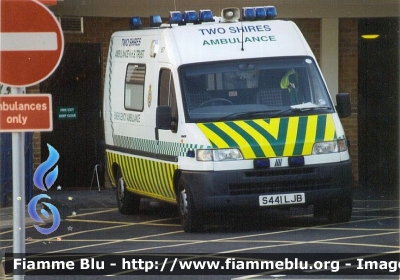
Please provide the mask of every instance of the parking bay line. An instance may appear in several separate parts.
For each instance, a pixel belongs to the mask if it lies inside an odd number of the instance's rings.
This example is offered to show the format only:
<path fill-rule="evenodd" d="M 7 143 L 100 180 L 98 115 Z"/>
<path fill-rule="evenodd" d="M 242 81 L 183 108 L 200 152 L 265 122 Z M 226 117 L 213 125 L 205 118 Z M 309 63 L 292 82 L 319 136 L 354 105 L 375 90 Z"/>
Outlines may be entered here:
<path fill-rule="evenodd" d="M 222 238 L 210 240 L 201 240 L 199 241 L 186 243 L 169 245 L 167 246 L 160 246 L 144 248 L 133 250 L 117 252 L 120 253 L 128 253 L 149 250 L 162 249 L 176 247 L 194 245 L 211 242 L 217 242 L 220 240 L 229 240 L 240 239 L 242 240 L 246 238 L 258 237 L 262 237 L 270 235 L 280 234 L 283 233 L 287 233 L 312 229 L 320 229 L 324 227 L 329 226 L 336 225 L 334 224 L 328 224 L 324 225 L 320 225 L 312 227 L 297 228 L 293 229 L 282 230 L 282 231 L 262 233 L 249 235 L 231 237 L 227 238 Z M 362 220 L 364 223 L 364 221 L 368 221 L 381 220 L 381 219 L 373 218 L 373 219 Z M 352 221 L 342 224 L 349 224 L 359 222 L 361 221 L 356 220 L 358 221 Z M 388 219 L 388 217 L 384 217 L 383 219 Z"/>
<path fill-rule="evenodd" d="M 300 231 L 310 229 L 319 229 L 328 225 L 319 225 L 319 226 L 303 228 L 296 228 L 296 229 L 280 231 L 276 232 L 272 232 L 240 236 L 226 238 L 222 238 L 211 240 L 201 240 L 201 241 L 178 244 L 166 246 L 161 246 L 146 248 L 142 248 L 138 250 L 132 250 L 120 252 L 117 253 L 130 252 L 134 252 L 148 250 L 152 250 L 160 248 L 168 248 L 181 246 L 185 246 L 199 244 L 209 242 L 216 242 L 219 240 L 223 240 L 242 239 L 251 237 L 272 235 L 273 234 L 287 233 L 296 231 Z M 84 233 L 102 230 L 107 230 L 134 225 L 147 224 L 155 221 L 168 220 L 170 219 L 162 219 L 160 220 L 156 220 L 143 222 L 134 224 L 130 224 L 126 225 L 126 224 L 114 227 L 109 227 L 100 229 L 90 230 L 82 232 L 73 233 L 61 236 L 64 237 Z M 90 247 L 101 246 L 109 244 L 114 244 L 118 242 L 110 242 L 111 243 L 91 244 L 93 245 L 84 246 L 56 251 L 57 252 L 67 251 L 72 250 Z M 176 232 L 171 232 L 163 234 L 157 235 L 150 235 L 153 236 L 162 236 L 168 234 L 182 233 L 184 231 L 174 231 Z M 143 236 L 141 237 L 136 237 L 128 240 L 142 239 L 151 236 Z M 362 221 L 382 220 L 375 218 L 373 219 L 367 219 Z M 351 221 L 347 223 L 354 223 L 360 221 Z M 247 250 L 256 249 L 256 248 L 246 248 Z M 123 242 L 127 240 L 121 240 L 120 242 Z M 286 246 L 291 245 L 293 244 L 287 244 Z M 344 237 L 347 238 L 353 238 L 351 237 Z M 283 245 L 277 245 L 278 247 Z M 305 242 L 300 242 L 301 244 Z M 324 241 L 331 240 L 329 239 Z M 387 218 L 382 219 L 388 219 Z"/>
<path fill-rule="evenodd" d="M 66 219 L 63 221 L 68 222 L 75 222 L 92 223 L 111 224 L 131 225 L 133 226 L 137 225 L 141 225 L 146 224 L 144 225 L 159 226 L 168 226 L 181 227 L 181 225 L 179 224 L 163 224 L 157 223 L 155 222 L 159 220 L 143 222 L 120 222 L 114 221 L 94 220 L 74 219 Z M 162 219 L 165 220 L 173 220 L 178 218 L 169 218 L 167 219 Z"/>
<path fill-rule="evenodd" d="M 109 230 L 127 227 L 134 225 L 132 223 L 130 224 L 124 224 L 111 227 L 107 227 L 87 230 L 65 234 L 57 237 L 52 237 L 50 238 L 37 240 L 26 243 L 26 245 L 35 244 L 41 242 L 58 242 L 56 238 L 61 238 L 61 240 L 66 237 L 78 235 L 83 233 L 87 233 L 100 231 Z M 89 247 L 102 246 L 104 245 L 118 243 L 118 242 L 108 242 L 110 243 L 105 242 L 105 243 L 86 245 L 88 246 L 82 246 L 73 248 L 63 249 L 58 251 L 50 252 L 48 253 L 54 253 L 68 251 L 72 250 L 85 248 Z M 136 225 L 144 225 L 149 223 L 154 222 L 169 220 L 170 219 L 160 219 L 158 220 L 154 220 L 137 223 L 134 224 Z M 159 234 L 161 237 L 161 235 L 177 233 L 182 233 L 183 231 L 182 230 L 163 234 Z M 150 236 L 135 237 L 138 238 L 142 238 L 158 236 L 159 235 L 148 235 Z M 119 240 L 119 244 L 120 243 L 126 241 L 124 240 Z M 98 240 L 97 239 L 91 241 L 93 241 L 94 242 Z M 69 242 L 73 242 L 73 240 L 69 240 Z"/>
<path fill-rule="evenodd" d="M 225 238 L 221 238 L 212 240 L 203 240 L 192 242 L 167 246 L 161 246 L 148 248 L 144 248 L 137 250 L 133 250 L 118 252 L 113 253 L 135 252 L 147 250 L 151 250 L 159 248 L 169 248 L 179 246 L 185 246 L 199 244 L 209 242 L 227 242 L 230 240 L 234 240 L 247 238 L 260 236 L 265 236 L 274 234 L 287 233 L 297 231 L 320 229 L 325 225 L 319 225 L 319 226 L 303 228 L 298 228 L 290 230 L 285 230 L 283 231 L 255 234 Z M 240 249 L 223 252 L 218 252 L 218 254 L 223 253 L 246 251 L 251 250 L 277 247 L 298 245 L 305 244 L 314 244 L 320 242 L 324 243 L 335 240 L 358 238 L 363 237 L 385 235 L 398 233 L 396 232 L 392 232 L 388 233 L 386 232 L 384 233 L 370 234 L 355 236 L 351 236 L 329 239 L 323 239 L 315 241 L 299 242 L 292 242 L 278 245 L 266 246 L 259 246 L 250 248 Z M 101 246 L 129 241 L 133 241 L 151 237 L 162 236 L 179 233 L 183 233 L 183 231 L 176 231 L 167 233 L 144 236 L 137 237 L 126 240 L 120 240 L 89 245 L 66 249 L 51 252 L 53 253 L 62 252 L 92 247 Z M 135 224 L 146 224 L 160 220 L 154 220 Z M 120 227 L 124 227 L 132 225 L 132 224 L 118 226 Z M 74 233 L 74 235 L 82 233 L 83 232 L 77 232 L 79 233 Z M 381 220 L 375 218 L 369 220 Z M 64 237 L 73 235 L 69 234 L 70 235 L 64 235 Z M 103 230 L 111 228 L 104 228 Z M 100 229 L 95 230 L 90 231 L 96 231 Z M 355 222 L 360 222 L 358 221 L 352 221 Z"/>
<path fill-rule="evenodd" d="M 127 239 L 121 239 L 114 241 L 101 243 L 99 244 L 93 244 L 89 245 L 63 249 L 49 252 L 45 252 L 48 253 L 57 253 L 75 250 L 80 249 L 88 249 L 86 248 L 101 246 L 113 244 L 120 243 L 137 239 L 152 237 L 158 236 L 162 236 L 179 233 L 182 233 L 182 231 L 173 231 L 175 232 L 170 232 L 145 236 L 141 236 Z M 69 242 L 73 242 L 73 240 L 69 240 Z M 113 253 L 118 253 L 116 252 L 110 252 Z M 97 240 L 92 240 L 95 241 Z"/>
<path fill-rule="evenodd" d="M 281 273 L 289 270 L 276 270 L 274 271 L 270 271 L 258 274 L 241 276 L 241 277 L 234 278 L 231 280 L 253 279 L 251 278 L 259 277 L 267 275 L 271 275 L 271 277 L 274 277 L 287 276 L 283 274 L 279 275 L 273 275 L 276 273 Z M 399 253 L 400 251 L 398 250 L 394 250 L 396 251 L 391 251 L 382 253 L 378 253 L 366 255 L 361 255 L 356 257 L 360 258 L 364 258 L 362 259 L 369 258 L 379 256 L 387 254 L 392 254 Z M 344 259 L 335 260 L 338 261 L 342 262 L 347 261 L 354 260 L 354 258 L 348 258 Z M 315 270 L 313 271 L 306 271 L 310 273 L 320 271 L 322 270 Z"/>
<path fill-rule="evenodd" d="M 299 245 L 310 244 L 325 244 L 322 242 L 327 242 L 335 240 L 348 239 L 366 237 L 375 236 L 379 236 L 398 233 L 396 232 L 389 232 L 391 233 L 383 232 L 385 233 L 380 233 L 365 235 L 354 236 L 348 237 L 343 237 L 327 239 L 323 239 L 314 241 L 295 241 L 288 243 L 276 245 L 260 246 L 254 247 L 250 247 L 239 249 L 217 252 L 209 254 L 205 256 L 213 256 L 219 254 L 224 254 L 244 252 L 246 251 L 262 249 L 282 247 Z M 213 240 L 203 240 L 195 242 L 181 244 L 177 244 L 170 246 L 161 246 L 150 248 L 145 248 L 133 250 L 116 252 L 117 253 L 130 253 L 142 251 L 146 250 L 150 250 L 162 248 L 169 248 L 182 246 L 189 245 L 195 245 L 203 243 L 216 242 L 222 239 L 217 239 Z M 257 234 L 257 236 L 264 236 L 273 234 L 282 233 L 281 230 L 280 232 L 260 234 Z M 242 238 L 240 237 L 232 237 L 225 239 L 221 240 L 235 239 Z M 128 273 L 129 271 L 121 272 L 114 275 L 120 275 Z M 290 231 L 300 231 L 308 228 L 301 228 L 299 229 L 295 229 Z M 197 257 L 193 257 L 189 259 L 194 259 Z M 282 231 L 287 233 L 288 231 Z"/>

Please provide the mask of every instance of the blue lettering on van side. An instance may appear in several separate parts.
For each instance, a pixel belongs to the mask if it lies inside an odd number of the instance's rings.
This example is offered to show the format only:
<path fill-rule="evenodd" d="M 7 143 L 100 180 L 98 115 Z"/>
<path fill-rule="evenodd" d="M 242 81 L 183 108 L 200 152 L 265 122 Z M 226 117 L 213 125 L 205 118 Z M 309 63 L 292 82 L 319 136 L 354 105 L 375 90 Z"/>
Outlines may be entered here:
<path fill-rule="evenodd" d="M 224 28 L 200 28 L 199 31 L 203 36 L 210 35 L 224 34 L 228 33 L 235 34 L 239 33 L 264 32 L 268 32 L 272 30 L 270 26 L 268 25 L 254 25 L 256 26 L 250 25 L 252 26 L 241 26 L 231 27 L 227 30 Z"/>
<path fill-rule="evenodd" d="M 141 38 L 122 38 L 121 41 L 121 46 L 125 47 L 140 46 L 141 44 Z"/>

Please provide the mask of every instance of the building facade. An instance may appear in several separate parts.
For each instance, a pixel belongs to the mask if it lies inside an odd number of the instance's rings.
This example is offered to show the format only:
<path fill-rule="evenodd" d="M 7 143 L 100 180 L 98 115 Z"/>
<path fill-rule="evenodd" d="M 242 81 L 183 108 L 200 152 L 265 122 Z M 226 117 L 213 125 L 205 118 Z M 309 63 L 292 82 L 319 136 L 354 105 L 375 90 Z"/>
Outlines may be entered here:
<path fill-rule="evenodd" d="M 352 108 L 352 116 L 342 120 L 347 136 L 351 142 L 350 152 L 353 164 L 355 186 L 398 185 L 398 121 L 399 69 L 398 65 L 399 21 L 400 1 L 315 1 L 295 1 L 283 0 L 267 2 L 277 7 L 279 18 L 292 20 L 297 24 L 312 48 L 325 76 L 329 88 L 333 96 L 340 92 L 350 93 Z M 41 84 L 27 89 L 28 93 L 48 92 L 53 94 L 55 113 L 60 107 L 76 108 L 78 118 L 65 121 L 54 114 L 55 125 L 52 133 L 34 133 L 34 169 L 46 158 L 45 143 L 52 143 L 62 151 L 62 147 L 82 147 L 77 154 L 68 153 L 68 148 L 60 156 L 60 165 L 63 158 L 72 157 L 71 161 L 65 161 L 65 167 L 60 167 L 60 173 L 66 173 L 62 183 L 67 186 L 88 187 L 95 165 L 104 163 L 101 153 L 101 98 L 110 36 L 115 31 L 129 29 L 129 18 L 133 16 L 141 16 L 145 26 L 151 14 L 167 15 L 169 10 L 187 10 L 212 9 L 217 16 L 222 8 L 232 6 L 256 6 L 265 5 L 263 1 L 201 1 L 154 1 L 97 0 L 93 1 L 72 0 L 60 1 L 51 8 L 63 24 L 65 43 L 64 63 L 49 80 Z M 383 58 L 379 67 L 372 66 L 369 57 L 377 57 L 377 53 L 386 53 L 387 57 Z M 374 42 L 361 38 L 368 33 L 381 35 Z M 378 89 L 391 82 L 391 93 L 385 95 Z M 381 103 L 380 95 L 390 100 L 385 108 L 377 106 Z M 370 92 L 371 87 L 367 82 L 374 80 L 374 92 Z M 83 122 L 89 123 L 94 129 L 78 125 Z M 97 63 L 99 68 L 83 67 Z M 387 135 L 383 140 L 374 142 L 374 139 Z M 92 159 L 87 161 L 82 160 L 83 157 Z M 89 75 L 94 71 L 96 75 Z"/>

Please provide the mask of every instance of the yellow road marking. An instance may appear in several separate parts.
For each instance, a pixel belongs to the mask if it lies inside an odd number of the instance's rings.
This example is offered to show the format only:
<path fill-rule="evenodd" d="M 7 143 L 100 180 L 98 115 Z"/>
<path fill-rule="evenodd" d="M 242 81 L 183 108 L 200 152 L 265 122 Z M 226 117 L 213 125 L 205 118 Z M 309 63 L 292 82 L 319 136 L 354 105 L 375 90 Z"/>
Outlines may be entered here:
<path fill-rule="evenodd" d="M 113 221 L 95 220 L 91 220 L 73 219 L 65 219 L 65 221 L 70 222 L 75 222 L 92 223 L 111 224 L 130 225 L 141 225 L 145 224 L 156 225 L 160 225 L 162 224 L 155 224 L 150 221 L 146 222 L 121 222 Z M 181 226 L 178 224 L 164 224 L 162 225 L 168 226 Z M 176 218 L 168 218 L 168 220 L 174 219 L 178 219 Z"/>
<path fill-rule="evenodd" d="M 104 213 L 113 212 L 118 210 L 118 208 L 113 208 L 111 209 L 100 211 L 85 213 L 74 215 L 70 215 L 65 218 L 78 217 L 79 217 L 91 215 L 100 214 Z"/>

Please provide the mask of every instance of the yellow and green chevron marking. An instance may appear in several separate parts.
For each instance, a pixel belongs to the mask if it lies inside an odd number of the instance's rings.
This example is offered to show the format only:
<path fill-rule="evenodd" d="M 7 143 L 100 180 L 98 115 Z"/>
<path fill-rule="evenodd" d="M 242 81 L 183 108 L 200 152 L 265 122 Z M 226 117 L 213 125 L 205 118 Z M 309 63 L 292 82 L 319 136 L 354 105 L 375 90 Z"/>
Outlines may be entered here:
<path fill-rule="evenodd" d="M 324 141 L 331 141 L 337 139 L 335 125 L 331 115 L 312 115 L 310 116 L 305 116 L 265 119 L 253 120 L 244 120 L 224 122 L 206 123 L 198 124 L 198 126 L 208 139 L 213 148 L 240 148 L 244 158 L 249 159 L 271 157 L 302 155 L 311 155 L 313 143 Z"/>
<path fill-rule="evenodd" d="M 124 155 L 114 153 L 107 151 L 107 156 L 108 170 L 109 174 L 112 174 L 112 164 L 117 163 L 121 169 L 123 176 L 128 188 L 136 191 L 136 193 L 141 194 L 159 199 L 170 202 L 176 202 L 175 197 L 172 178 L 175 171 L 178 167 L 176 164 L 171 164 Z M 116 178 L 110 176 L 114 185 Z"/>

